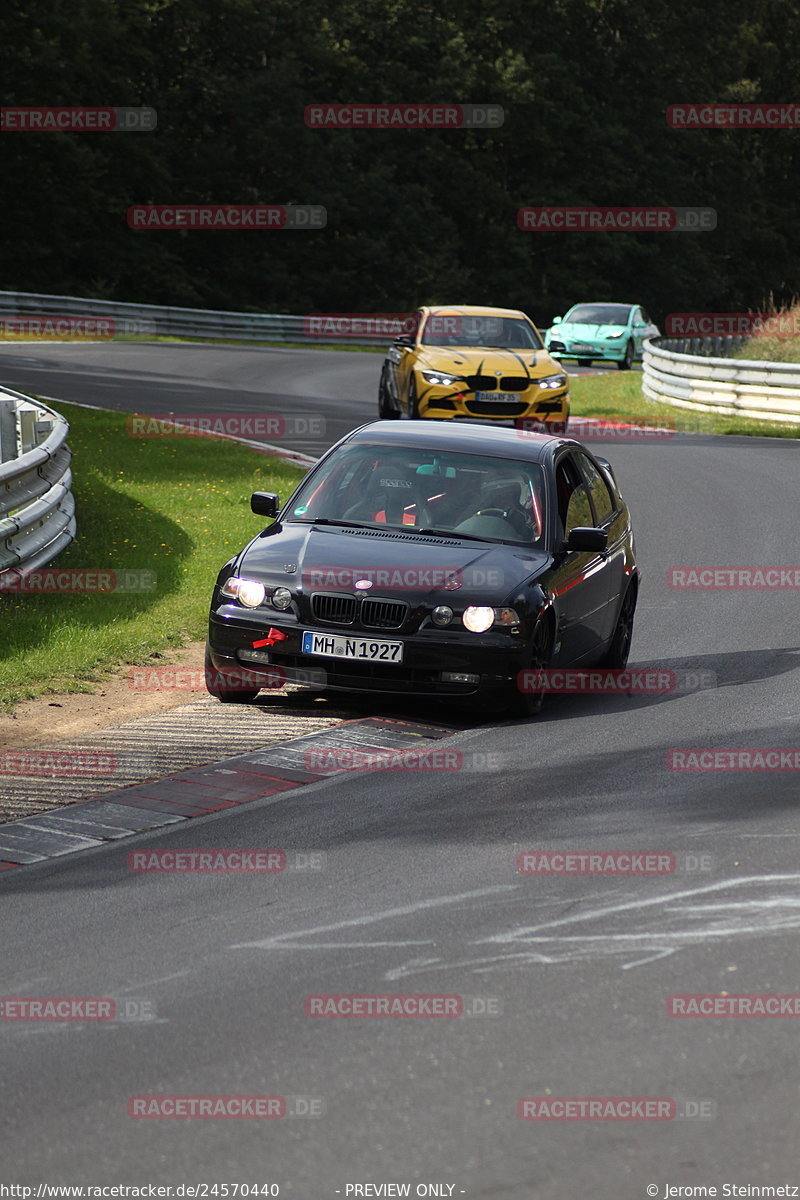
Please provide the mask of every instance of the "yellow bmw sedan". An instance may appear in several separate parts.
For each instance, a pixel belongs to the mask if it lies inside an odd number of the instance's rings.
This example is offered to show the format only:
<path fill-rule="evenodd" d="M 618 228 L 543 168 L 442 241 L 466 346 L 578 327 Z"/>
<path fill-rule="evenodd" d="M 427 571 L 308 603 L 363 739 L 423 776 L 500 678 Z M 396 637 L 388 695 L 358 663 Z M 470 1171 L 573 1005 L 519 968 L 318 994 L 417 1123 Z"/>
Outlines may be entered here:
<path fill-rule="evenodd" d="M 379 390 L 379 415 L 381 419 L 420 418 L 446 419 L 473 418 L 542 423 L 564 433 L 569 413 L 568 377 L 561 366 L 547 352 L 537 329 L 523 311 L 480 306 L 423 307 L 417 310 L 416 333 L 397 337 L 388 352 L 382 368 Z"/>

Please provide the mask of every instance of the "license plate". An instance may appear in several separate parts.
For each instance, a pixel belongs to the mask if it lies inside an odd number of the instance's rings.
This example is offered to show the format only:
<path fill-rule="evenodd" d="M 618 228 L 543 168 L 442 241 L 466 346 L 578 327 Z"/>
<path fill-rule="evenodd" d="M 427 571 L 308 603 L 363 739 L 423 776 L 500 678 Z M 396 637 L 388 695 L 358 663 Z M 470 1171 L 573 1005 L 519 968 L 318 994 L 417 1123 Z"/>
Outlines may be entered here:
<path fill-rule="evenodd" d="M 580 353 L 590 353 L 595 352 L 595 347 L 583 344 L 573 344 L 573 350 Z"/>
<path fill-rule="evenodd" d="M 506 403 L 510 401 L 518 401 L 520 398 L 520 393 L 516 392 L 494 391 L 479 391 L 475 393 L 475 400 L 482 402 L 493 402 Z"/>
<path fill-rule="evenodd" d="M 328 634 L 311 631 L 303 631 L 301 649 L 306 654 L 345 658 L 363 661 L 373 661 L 400 664 L 403 659 L 403 642 L 391 640 Z"/>

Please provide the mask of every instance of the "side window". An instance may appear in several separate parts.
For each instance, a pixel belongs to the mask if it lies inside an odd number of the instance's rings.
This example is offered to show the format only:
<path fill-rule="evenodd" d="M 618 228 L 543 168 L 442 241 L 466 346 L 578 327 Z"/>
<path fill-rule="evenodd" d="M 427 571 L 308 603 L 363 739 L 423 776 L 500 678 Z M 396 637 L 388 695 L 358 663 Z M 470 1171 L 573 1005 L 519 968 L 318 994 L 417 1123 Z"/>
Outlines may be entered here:
<path fill-rule="evenodd" d="M 578 455 L 582 470 L 587 481 L 598 523 L 600 525 L 610 518 L 617 506 L 603 477 L 593 462 L 584 453 Z"/>
<path fill-rule="evenodd" d="M 571 456 L 567 454 L 560 459 L 556 468 L 556 484 L 559 521 L 565 538 L 574 527 L 595 525 L 587 489 Z"/>

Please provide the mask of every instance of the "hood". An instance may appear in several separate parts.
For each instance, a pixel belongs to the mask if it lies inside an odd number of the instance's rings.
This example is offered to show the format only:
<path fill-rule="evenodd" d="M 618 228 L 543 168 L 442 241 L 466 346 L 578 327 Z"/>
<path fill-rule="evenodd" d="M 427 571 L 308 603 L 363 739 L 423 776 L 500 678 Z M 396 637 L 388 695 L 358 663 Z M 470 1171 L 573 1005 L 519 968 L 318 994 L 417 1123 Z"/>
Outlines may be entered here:
<path fill-rule="evenodd" d="M 237 573 L 272 586 L 288 586 L 293 592 L 334 591 L 357 593 L 356 581 L 371 580 L 373 587 L 363 590 L 370 595 L 422 602 L 500 604 L 525 581 L 546 569 L 551 557 L 540 549 L 483 543 L 370 529 L 361 531 L 289 523 L 270 527 L 270 531 L 254 540 L 244 551 L 235 567 Z"/>
<path fill-rule="evenodd" d="M 416 363 L 419 370 L 435 370 L 453 374 L 460 377 L 479 374 L 528 375 L 534 380 L 562 369 L 550 357 L 545 350 L 519 350 L 480 348 L 441 347 L 421 347 Z"/>
<path fill-rule="evenodd" d="M 582 338 L 592 340 L 606 337 L 613 333 L 626 331 L 627 326 L 618 324 L 591 324 L 564 322 L 551 328 L 550 333 L 551 339 L 559 340 L 561 334 L 565 332 L 568 337 L 576 339 Z"/>

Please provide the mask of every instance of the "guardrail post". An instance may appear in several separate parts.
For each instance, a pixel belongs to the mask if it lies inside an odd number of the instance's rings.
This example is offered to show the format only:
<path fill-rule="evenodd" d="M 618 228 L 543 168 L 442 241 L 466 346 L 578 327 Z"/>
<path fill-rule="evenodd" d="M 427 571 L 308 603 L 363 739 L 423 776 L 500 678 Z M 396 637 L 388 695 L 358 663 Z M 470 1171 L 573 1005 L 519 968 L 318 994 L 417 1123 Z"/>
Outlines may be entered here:
<path fill-rule="evenodd" d="M 16 412 L 16 404 L 13 399 L 0 397 L 0 462 L 6 462 L 17 458 L 18 454 Z"/>

